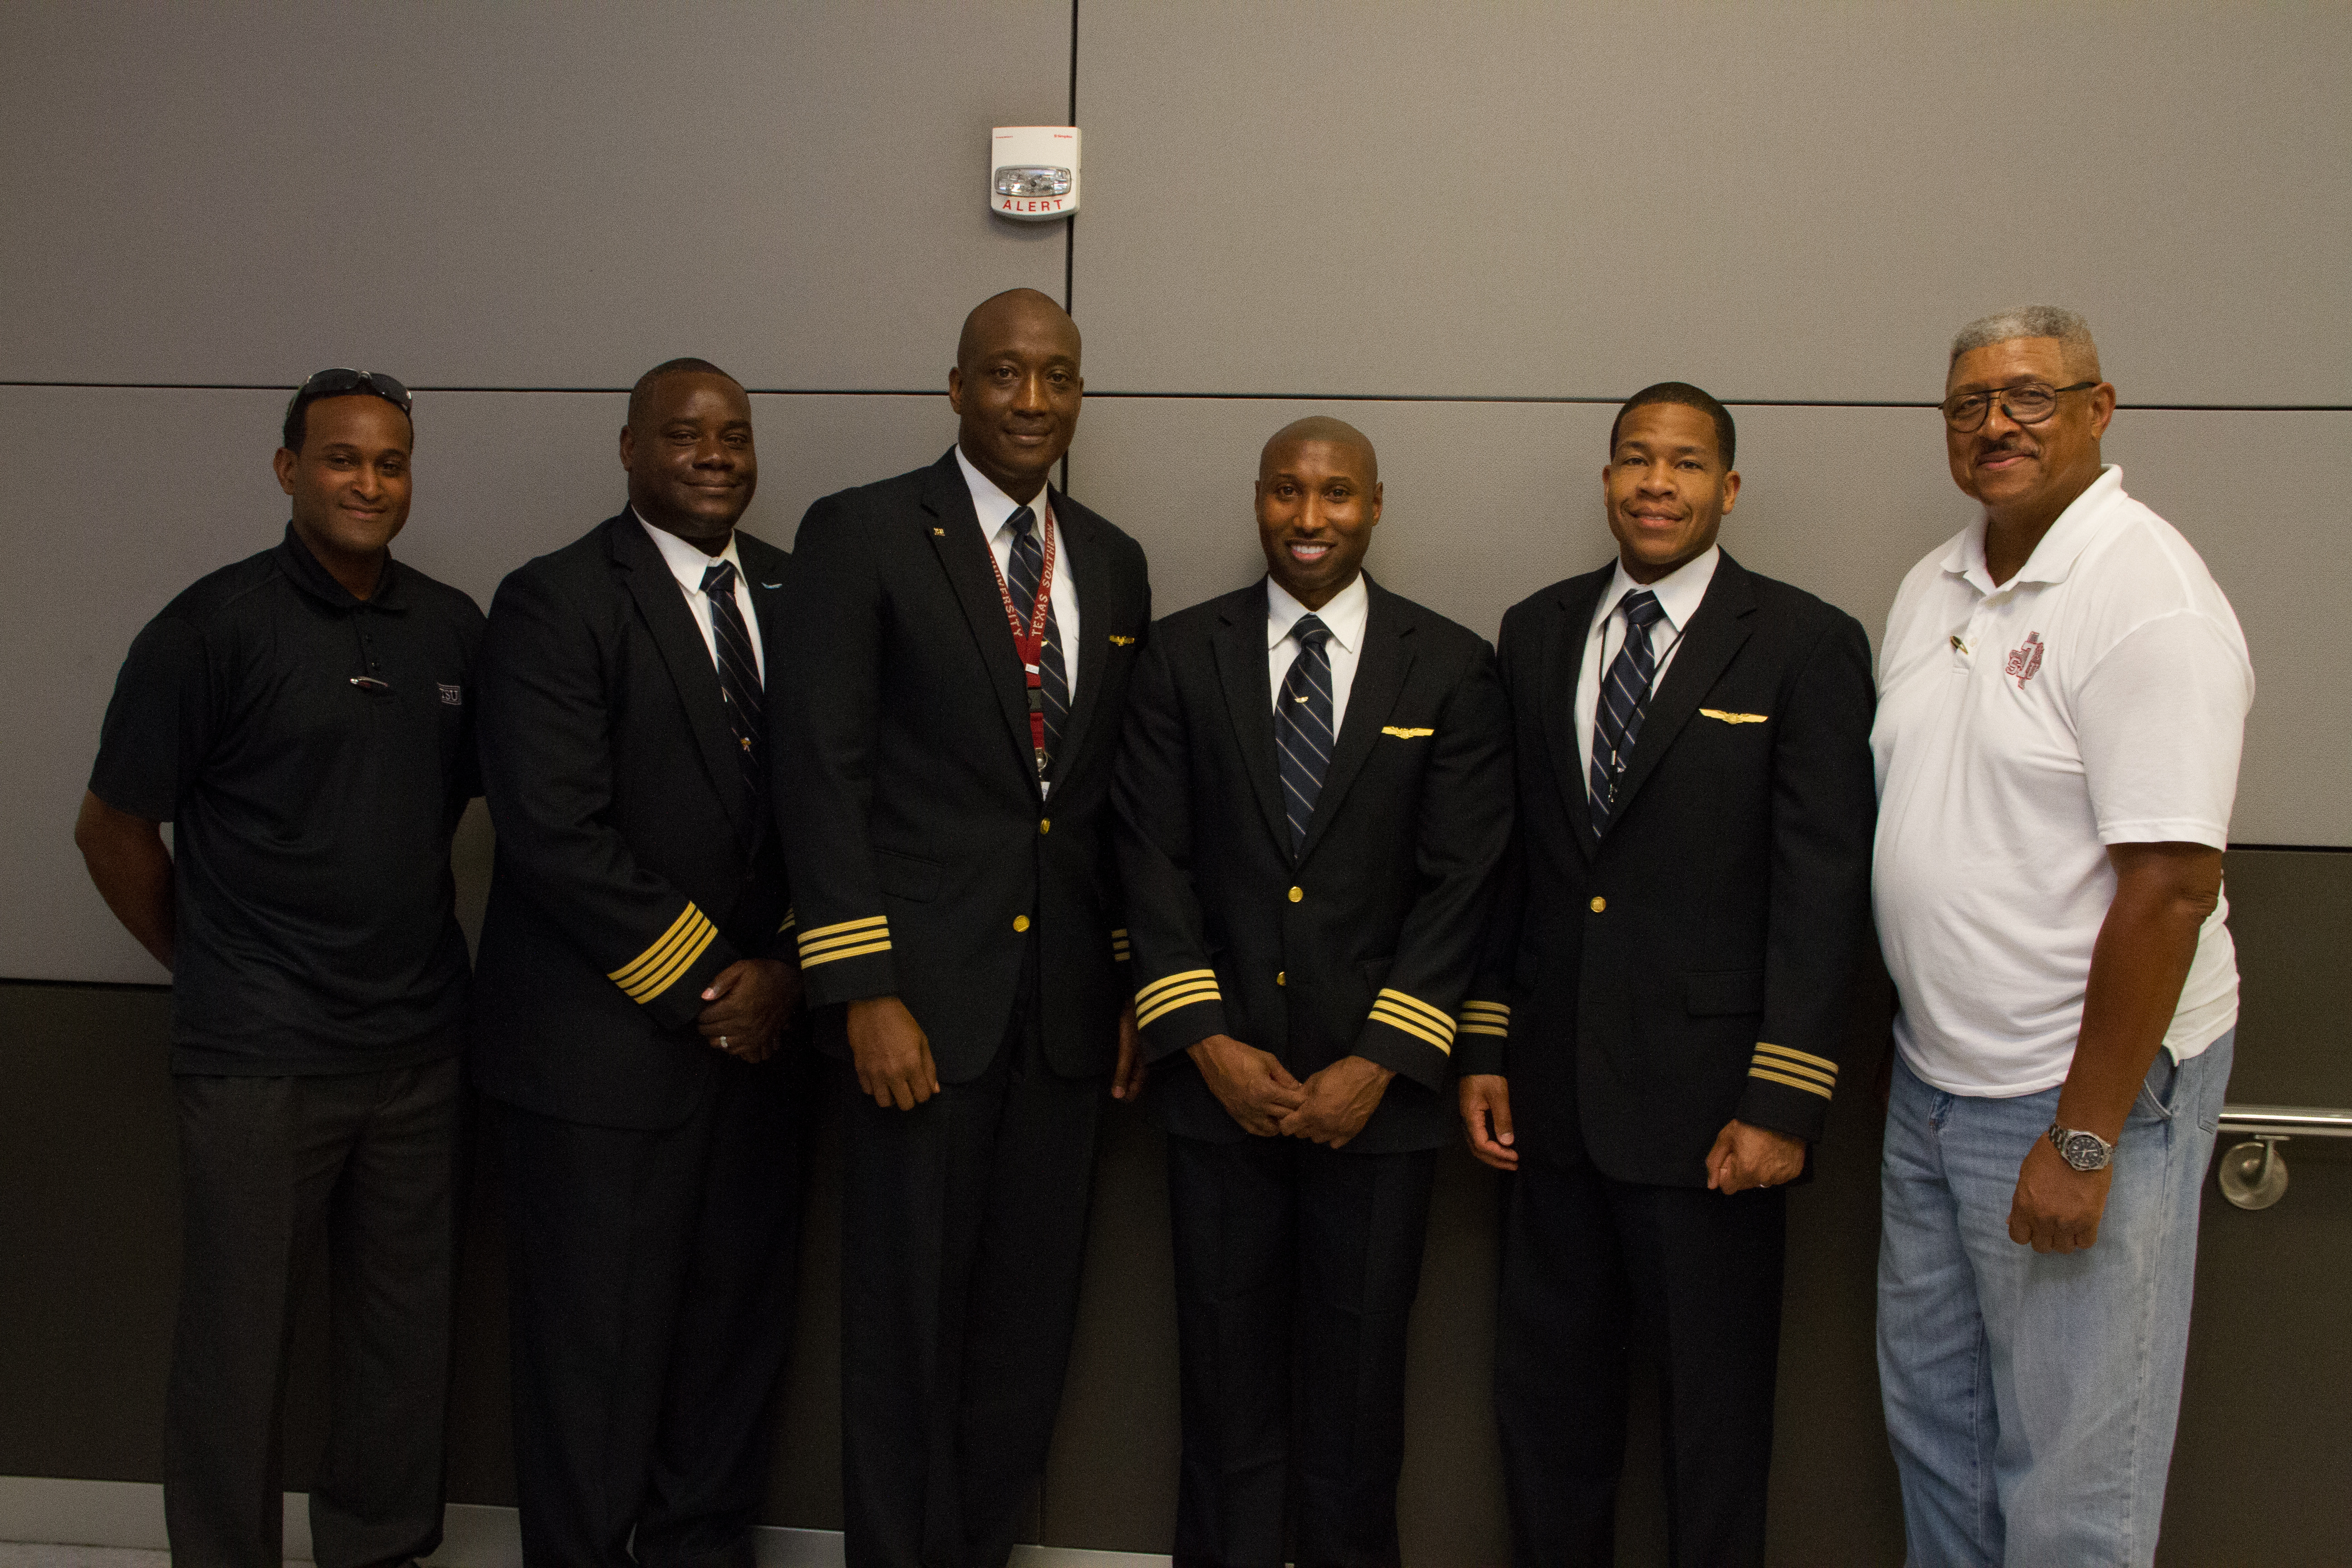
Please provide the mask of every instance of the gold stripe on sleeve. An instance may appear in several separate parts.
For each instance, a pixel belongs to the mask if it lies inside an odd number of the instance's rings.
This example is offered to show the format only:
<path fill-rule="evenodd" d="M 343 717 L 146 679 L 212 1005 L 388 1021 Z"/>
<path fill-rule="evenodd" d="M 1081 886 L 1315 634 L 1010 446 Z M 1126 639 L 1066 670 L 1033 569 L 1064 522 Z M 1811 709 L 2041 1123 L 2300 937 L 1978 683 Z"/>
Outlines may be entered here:
<path fill-rule="evenodd" d="M 1482 1000 L 1469 1000 L 1463 1003 L 1458 1021 L 1458 1031 L 1507 1038 L 1510 1009 L 1507 1005 Z"/>
<path fill-rule="evenodd" d="M 886 921 L 878 919 L 871 924 L 864 924 L 857 930 L 843 931 L 834 927 L 837 934 L 819 936 L 814 933 L 804 934 L 798 939 L 799 952 L 805 962 L 819 954 L 865 944 L 879 940 L 887 942 L 891 935 Z"/>
<path fill-rule="evenodd" d="M 695 921 L 681 931 L 652 965 L 636 969 L 628 980 L 619 983 L 626 994 L 641 1005 L 651 1002 L 680 979 L 716 939 L 717 930 L 697 909 Z"/>
<path fill-rule="evenodd" d="M 1832 1089 L 1819 1083 L 1793 1077 L 1759 1066 L 1751 1066 L 1749 1076 L 1799 1089 L 1828 1100 L 1832 1098 Z"/>
<path fill-rule="evenodd" d="M 1161 992 L 1149 1003 L 1139 1002 L 1139 1028 L 1171 1013 L 1198 1003 L 1222 1000 L 1221 991 L 1213 977 Z"/>
<path fill-rule="evenodd" d="M 616 970 L 608 973 L 608 978 L 634 995 L 638 984 L 667 961 L 680 944 L 690 940 L 697 928 L 709 923 L 698 909 L 690 900 L 665 932 L 637 955 Z"/>
<path fill-rule="evenodd" d="M 1811 1068 L 1827 1073 L 1833 1081 L 1839 1071 L 1836 1062 L 1790 1047 L 1759 1041 L 1755 1048 L 1758 1055 L 1781 1058 L 1777 1065 Z"/>
<path fill-rule="evenodd" d="M 1450 1033 L 1441 1034 L 1428 1026 L 1425 1020 L 1383 999 L 1375 1001 L 1369 1016 L 1372 1021 L 1379 1022 L 1423 1040 L 1450 1057 L 1452 1041 Z"/>
<path fill-rule="evenodd" d="M 1752 1058 L 1751 1067 L 1764 1068 L 1818 1083 L 1828 1089 L 1834 1089 L 1836 1080 L 1834 1074 L 1827 1073 L 1780 1059 L 1759 1052 Z"/>
<path fill-rule="evenodd" d="M 1454 1028 L 1454 1020 L 1445 1013 L 1409 994 L 1391 988 L 1383 988 L 1376 999 L 1376 1005 L 1383 1003 L 1423 1019 L 1425 1024 L 1441 1031 L 1450 1039 Z"/>
<path fill-rule="evenodd" d="M 1149 1005 L 1161 992 L 1172 986 L 1204 980 L 1209 981 L 1213 986 L 1214 975 L 1213 969 L 1202 968 L 1169 974 L 1146 984 L 1137 991 L 1138 1005 Z"/>
<path fill-rule="evenodd" d="M 893 943 L 885 931 L 859 933 L 876 939 L 846 946 L 835 945 L 827 951 L 814 952 L 803 950 L 801 963 L 803 970 L 832 962 L 890 951 Z M 857 938 L 845 938 L 841 941 L 856 942 Z"/>

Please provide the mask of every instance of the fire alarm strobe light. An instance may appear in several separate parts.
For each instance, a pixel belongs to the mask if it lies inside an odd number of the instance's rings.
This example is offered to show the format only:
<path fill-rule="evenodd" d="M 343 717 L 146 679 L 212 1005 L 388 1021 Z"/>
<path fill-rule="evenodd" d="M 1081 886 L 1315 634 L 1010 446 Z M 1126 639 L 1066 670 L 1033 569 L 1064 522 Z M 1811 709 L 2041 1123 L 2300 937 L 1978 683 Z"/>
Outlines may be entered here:
<path fill-rule="evenodd" d="M 991 210 L 999 216 L 1022 221 L 1049 221 L 1075 215 L 1079 205 L 1079 132 L 1076 127 L 1057 126 L 995 127 L 992 132 L 989 200 Z"/>

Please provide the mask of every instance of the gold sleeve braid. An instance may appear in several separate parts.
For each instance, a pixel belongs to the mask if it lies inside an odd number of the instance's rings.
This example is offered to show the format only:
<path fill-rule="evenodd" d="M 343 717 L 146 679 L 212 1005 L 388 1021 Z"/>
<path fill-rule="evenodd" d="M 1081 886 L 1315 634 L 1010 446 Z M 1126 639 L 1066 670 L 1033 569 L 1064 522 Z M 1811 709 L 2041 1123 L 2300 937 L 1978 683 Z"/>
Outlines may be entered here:
<path fill-rule="evenodd" d="M 653 1001 L 681 978 L 718 936 L 716 928 L 690 900 L 663 935 L 624 966 L 607 974 L 634 1001 L 642 1005 Z"/>
<path fill-rule="evenodd" d="M 878 915 L 807 930 L 796 939 L 802 965 L 804 970 L 823 963 L 889 951 L 892 945 L 886 916 Z"/>
<path fill-rule="evenodd" d="M 1748 1075 L 1803 1090 L 1827 1100 L 1832 1099 L 1839 1068 L 1833 1061 L 1789 1047 L 1759 1042 L 1754 1051 Z"/>
<path fill-rule="evenodd" d="M 1181 972 L 1160 978 L 1139 989 L 1136 997 L 1139 1026 L 1146 1026 L 1183 1006 L 1204 1001 L 1223 1001 L 1213 971 L 1206 968 Z"/>
<path fill-rule="evenodd" d="M 1412 1036 L 1450 1056 L 1455 1030 L 1454 1021 L 1440 1010 L 1417 998 L 1391 987 L 1381 990 L 1370 1009 L 1370 1018 Z"/>

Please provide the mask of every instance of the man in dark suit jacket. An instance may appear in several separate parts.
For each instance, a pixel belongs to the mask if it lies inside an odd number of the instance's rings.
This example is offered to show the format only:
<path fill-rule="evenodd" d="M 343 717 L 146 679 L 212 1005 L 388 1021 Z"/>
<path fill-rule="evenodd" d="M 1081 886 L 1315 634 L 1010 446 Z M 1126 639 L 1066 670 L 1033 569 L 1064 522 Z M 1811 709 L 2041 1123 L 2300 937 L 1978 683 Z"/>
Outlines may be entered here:
<path fill-rule="evenodd" d="M 801 523 L 782 640 L 795 677 L 782 752 L 802 960 L 818 1047 L 845 1062 L 844 1479 L 847 1559 L 852 1565 L 1003 1564 L 1045 1461 L 1074 1323 L 1097 1117 L 1115 1066 L 1132 1057 L 1115 943 L 1125 942 L 1104 814 L 1128 682 L 1150 612 L 1143 552 L 1126 534 L 1045 482 L 1068 445 L 1082 399 L 1077 329 L 1052 300 L 1024 289 L 986 300 L 967 319 L 948 387 L 961 423 L 957 446 L 931 467 L 820 500 Z"/>
<path fill-rule="evenodd" d="M 765 1485 L 768 1424 L 792 1320 L 803 1137 L 787 1028 L 797 994 L 786 884 L 772 803 L 768 711 L 789 668 L 778 648 L 788 556 L 734 529 L 757 484 L 750 406 L 740 384 L 704 361 L 658 365 L 636 384 L 620 447 L 631 505 L 571 545 L 513 572 L 496 593 L 484 655 L 479 746 L 498 851 L 474 993 L 473 1070 L 483 1093 L 498 1101 L 509 1239 L 515 1444 L 525 1561 L 537 1564 L 751 1564 L 752 1521 Z"/>
<path fill-rule="evenodd" d="M 1184 1396 L 1176 1563 L 1274 1568 L 1285 1562 L 1286 1497 L 1296 1451 L 1297 1563 L 1369 1565 L 1399 1562 L 1395 1492 L 1402 1457 L 1405 1331 L 1417 1285 L 1437 1150 L 1453 1138 L 1451 1050 L 1510 821 L 1509 714 L 1484 638 L 1376 584 L 1360 569 L 1384 499 L 1371 444 L 1342 421 L 1310 417 L 1279 430 L 1263 450 L 1255 503 L 1268 577 L 1156 626 L 1136 683 L 1117 784 L 1118 832 L 1146 1059 L 1161 1064 L 1146 1100 L 1168 1132 Z"/>
<path fill-rule="evenodd" d="M 1538 592 L 1506 615 L 1498 656 L 1514 713 L 1519 813 L 1510 873 L 1474 1002 L 1466 1004 L 1458 1101 L 1475 1153 L 1512 1176 L 1507 1208 L 1495 1388 L 1517 1561 L 1546 1565 L 1611 1563 L 1629 1330 L 1654 1342 L 1663 1365 L 1670 1554 L 1676 1564 L 1761 1563 L 1781 1288 L 1785 1184 L 1802 1173 L 1835 1089 L 1849 985 L 1869 930 L 1868 878 L 1874 816 L 1869 644 L 1855 620 L 1807 594 L 1746 571 L 1716 546 L 1718 526 L 1738 492 L 1731 416 L 1699 388 L 1669 382 L 1639 393 L 1620 410 L 1602 478 L 1617 563 Z"/>

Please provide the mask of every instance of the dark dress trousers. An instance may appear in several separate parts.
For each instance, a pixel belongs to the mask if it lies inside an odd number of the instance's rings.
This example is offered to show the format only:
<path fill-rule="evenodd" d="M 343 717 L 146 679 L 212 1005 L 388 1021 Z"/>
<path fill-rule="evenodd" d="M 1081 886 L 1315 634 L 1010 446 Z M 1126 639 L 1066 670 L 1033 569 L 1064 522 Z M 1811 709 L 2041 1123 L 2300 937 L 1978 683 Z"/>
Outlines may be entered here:
<path fill-rule="evenodd" d="M 969 489 L 951 450 L 931 467 L 819 500 L 803 520 L 777 637 L 794 677 L 778 741 L 802 960 L 818 1047 L 846 1060 L 845 1003 L 897 994 L 927 1033 L 943 1092 L 908 1111 L 878 1109 L 841 1068 L 846 1149 L 844 1268 L 844 1479 L 847 1561 L 853 1564 L 1003 1564 L 1044 1463 L 1073 1328 L 1096 1127 L 1125 994 L 1113 944 L 1124 941 L 1105 812 L 1127 686 L 1150 613 L 1143 552 L 1120 530 L 1063 495 L 1051 496 L 1058 543 L 1079 600 L 1077 675 L 1045 794 L 1036 776 L 1021 666 Z"/>
<path fill-rule="evenodd" d="M 1139 1011 L 1153 1073 L 1146 1100 L 1168 1132 L 1182 1374 L 1182 1447 L 1175 1562 L 1230 1568 L 1278 1568 L 1285 1560 L 1286 1497 L 1297 1471 L 1296 1561 L 1302 1566 L 1395 1564 L 1406 1327 L 1417 1287 L 1436 1150 L 1454 1137 L 1451 1054 L 1512 817 L 1508 710 L 1485 639 L 1366 579 L 1370 602 L 1357 671 L 1302 847 L 1295 854 L 1277 773 L 1264 582 L 1174 615 L 1155 627 L 1135 684 L 1118 780 L 1118 838 Z M 1339 1149 L 1247 1134 L 1210 1092 L 1184 1049 L 1215 1033 L 1274 1053 L 1297 1079 L 1352 1053 L 1395 1071 L 1363 1132 Z"/>
<path fill-rule="evenodd" d="M 1798 589 L 1747 572 L 1727 553 L 1649 701 L 1606 835 L 1593 834 L 1576 726 L 1579 666 L 1609 567 L 1544 588 L 1506 615 L 1498 657 L 1513 714 L 1518 803 L 1515 844 L 1477 990 L 1484 1021 L 1456 1054 L 1461 1072 L 1507 1073 L 1521 1166 L 1507 1192 L 1496 1387 L 1516 1549 L 1522 1564 L 1612 1563 L 1614 1498 L 1622 1447 L 1628 1331 L 1656 1345 L 1665 1384 L 1664 1440 L 1672 1561 L 1681 1565 L 1761 1563 L 1781 1286 L 1784 1191 L 1707 1192 L 1704 1157 L 1731 1119 L 1817 1141 L 1835 1087 L 1849 989 L 1869 931 L 1868 878 L 1875 799 L 1868 739 L 1874 702 L 1868 641 L 1854 619 Z"/>
<path fill-rule="evenodd" d="M 499 1105 L 510 1263 L 516 1457 L 525 1559 L 535 1564 L 751 1563 L 751 1528 L 765 1480 L 769 1415 L 791 1327 L 807 1103 L 793 1040 L 756 1068 L 719 1053 L 694 1029 L 704 986 L 740 956 L 791 956 L 789 897 L 772 805 L 745 780 L 713 660 L 678 583 L 640 522 L 628 510 L 506 577 L 493 601 L 482 669 L 481 759 L 498 849 L 473 996 L 472 1063 L 477 1084 Z M 777 647 L 789 557 L 740 531 L 736 544 L 763 640 L 770 726 L 789 667 Z"/>

